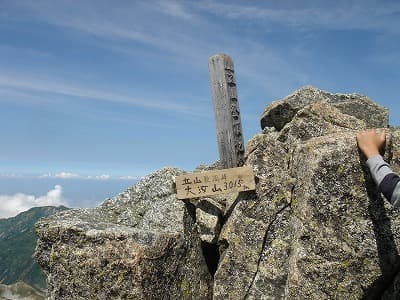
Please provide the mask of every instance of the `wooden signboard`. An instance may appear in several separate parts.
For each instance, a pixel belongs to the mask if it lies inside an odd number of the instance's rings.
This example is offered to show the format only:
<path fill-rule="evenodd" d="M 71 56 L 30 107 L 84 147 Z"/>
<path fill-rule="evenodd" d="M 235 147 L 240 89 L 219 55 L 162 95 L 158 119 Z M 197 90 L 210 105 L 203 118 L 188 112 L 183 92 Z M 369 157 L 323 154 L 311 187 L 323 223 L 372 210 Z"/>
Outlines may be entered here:
<path fill-rule="evenodd" d="M 255 177 L 252 168 L 248 166 L 243 167 L 234 168 L 198 173 L 192 173 L 179 176 L 176 177 L 177 197 L 179 199 L 184 199 L 208 196 L 226 193 L 254 190 L 255 188 Z"/>

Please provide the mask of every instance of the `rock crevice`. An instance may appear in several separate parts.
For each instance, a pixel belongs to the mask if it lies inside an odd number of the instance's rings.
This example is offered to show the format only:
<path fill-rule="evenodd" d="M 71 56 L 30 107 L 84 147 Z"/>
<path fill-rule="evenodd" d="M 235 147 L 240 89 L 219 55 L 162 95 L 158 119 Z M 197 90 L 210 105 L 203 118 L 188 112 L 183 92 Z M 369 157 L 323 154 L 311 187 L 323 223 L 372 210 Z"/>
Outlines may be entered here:
<path fill-rule="evenodd" d="M 283 207 L 280 211 L 278 211 L 273 219 L 270 224 L 268 224 L 263 240 L 261 250 L 259 254 L 259 259 L 258 259 L 256 271 L 253 276 L 251 280 L 248 288 L 245 295 L 244 295 L 243 299 L 248 299 L 251 290 L 253 286 L 259 272 L 260 267 L 262 259 L 263 259 L 263 253 L 265 250 L 268 242 L 268 238 L 272 227 L 273 227 L 274 223 L 278 218 L 280 214 L 282 214 L 284 210 L 288 209 L 290 206 L 290 202 L 288 205 Z"/>

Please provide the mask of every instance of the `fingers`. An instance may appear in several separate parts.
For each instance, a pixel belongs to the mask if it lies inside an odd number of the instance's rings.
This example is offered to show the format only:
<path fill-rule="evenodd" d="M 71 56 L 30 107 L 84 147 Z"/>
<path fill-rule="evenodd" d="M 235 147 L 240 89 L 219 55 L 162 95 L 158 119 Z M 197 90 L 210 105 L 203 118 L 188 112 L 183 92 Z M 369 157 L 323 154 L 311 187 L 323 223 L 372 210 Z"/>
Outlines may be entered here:
<path fill-rule="evenodd" d="M 386 141 L 386 135 L 387 129 L 368 129 L 358 133 L 356 137 L 357 141 L 357 144 L 360 149 L 366 156 L 368 158 L 378 154 L 382 153 L 385 147 Z"/>
<path fill-rule="evenodd" d="M 359 143 L 363 141 L 373 140 L 377 140 L 377 139 L 381 140 L 381 135 L 377 133 L 377 130 L 375 129 L 368 129 L 358 132 L 358 133 L 356 137 L 357 138 L 357 142 Z"/>
<path fill-rule="evenodd" d="M 382 144 L 386 141 L 386 129 L 377 129 L 376 132 L 377 135 Z"/>
<path fill-rule="evenodd" d="M 357 137 L 361 137 L 366 136 L 371 138 L 375 137 L 386 138 L 387 130 L 388 129 L 382 128 L 371 128 L 373 129 L 368 129 L 358 132 Z"/>

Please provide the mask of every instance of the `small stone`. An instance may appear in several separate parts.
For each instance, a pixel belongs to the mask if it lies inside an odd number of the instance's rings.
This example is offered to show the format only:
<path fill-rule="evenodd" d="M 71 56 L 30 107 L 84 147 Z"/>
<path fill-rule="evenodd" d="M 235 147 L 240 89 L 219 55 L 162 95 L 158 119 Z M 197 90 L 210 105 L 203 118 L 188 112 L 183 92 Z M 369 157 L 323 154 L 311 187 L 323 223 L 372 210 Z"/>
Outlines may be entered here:
<path fill-rule="evenodd" d="M 214 244 L 217 242 L 220 231 L 221 223 L 221 217 L 218 215 L 214 215 L 204 211 L 201 209 L 197 208 L 196 211 L 196 221 L 199 227 L 200 239 L 204 242 L 211 243 L 209 244 Z"/>

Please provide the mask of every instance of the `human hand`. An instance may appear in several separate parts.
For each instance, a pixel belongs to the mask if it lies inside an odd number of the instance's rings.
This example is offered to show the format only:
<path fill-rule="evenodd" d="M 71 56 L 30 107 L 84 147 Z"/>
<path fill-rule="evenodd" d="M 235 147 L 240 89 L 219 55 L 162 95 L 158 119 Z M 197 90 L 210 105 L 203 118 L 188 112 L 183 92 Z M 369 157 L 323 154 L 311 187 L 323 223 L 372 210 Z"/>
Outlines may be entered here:
<path fill-rule="evenodd" d="M 384 130 L 369 129 L 359 132 L 356 137 L 358 146 L 367 158 L 368 159 L 373 156 L 380 154 L 380 151 L 384 149 L 386 140 L 386 131 Z"/>

